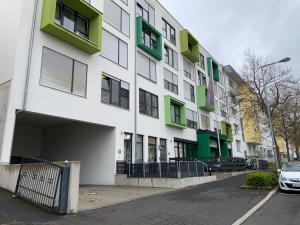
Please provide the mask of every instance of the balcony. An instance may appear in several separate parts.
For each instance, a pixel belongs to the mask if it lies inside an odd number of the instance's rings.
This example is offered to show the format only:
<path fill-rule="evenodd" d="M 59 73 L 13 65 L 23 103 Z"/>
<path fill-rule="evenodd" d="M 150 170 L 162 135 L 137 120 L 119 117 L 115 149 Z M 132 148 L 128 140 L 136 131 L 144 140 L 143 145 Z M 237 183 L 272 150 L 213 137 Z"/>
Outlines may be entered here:
<path fill-rule="evenodd" d="M 165 115 L 165 124 L 168 126 L 172 126 L 177 128 L 184 129 L 187 127 L 186 124 L 186 114 L 185 103 L 178 100 L 170 96 L 166 96 L 164 97 Z M 176 112 L 175 108 L 178 108 L 177 113 L 174 112 Z"/>
<path fill-rule="evenodd" d="M 162 35 L 151 25 L 141 17 L 139 15 L 136 20 L 136 30 L 137 46 L 147 53 L 151 56 L 158 60 L 162 60 Z"/>
<path fill-rule="evenodd" d="M 182 55 L 183 55 L 193 63 L 199 62 L 199 54 L 200 56 L 199 44 L 197 40 L 190 34 L 188 30 L 185 29 L 185 30 L 180 31 L 180 47 Z"/>
<path fill-rule="evenodd" d="M 102 28 L 102 13 L 92 6 L 83 0 L 65 0 L 61 1 L 55 0 L 44 0 L 43 3 L 41 22 L 40 29 L 45 32 L 89 54 L 94 54 L 100 52 L 101 48 Z M 69 11 L 74 13 L 74 15 L 79 16 L 84 21 L 86 21 L 86 27 L 87 31 L 85 35 L 83 35 L 79 32 L 74 31 L 66 26 L 62 25 L 57 21 L 60 16 L 62 21 L 66 18 L 62 16 L 62 11 L 58 8 L 62 6 L 66 8 L 68 12 Z M 76 28 L 75 21 L 73 27 Z"/>
<path fill-rule="evenodd" d="M 209 75 L 213 74 L 213 77 L 215 81 L 219 81 L 219 67 L 217 63 L 210 57 L 208 57 L 207 60 L 208 75 L 211 76 Z"/>
<path fill-rule="evenodd" d="M 206 111 L 211 112 L 215 110 L 214 105 L 208 105 L 207 102 L 207 87 L 203 85 L 201 85 L 197 87 L 197 103 L 198 107 Z"/>

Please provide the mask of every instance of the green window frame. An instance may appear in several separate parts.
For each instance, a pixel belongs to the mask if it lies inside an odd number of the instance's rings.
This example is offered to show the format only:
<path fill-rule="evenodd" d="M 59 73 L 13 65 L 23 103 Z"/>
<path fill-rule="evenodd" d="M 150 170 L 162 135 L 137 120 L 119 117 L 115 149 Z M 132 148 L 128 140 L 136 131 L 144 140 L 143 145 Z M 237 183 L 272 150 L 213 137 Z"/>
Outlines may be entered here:
<path fill-rule="evenodd" d="M 154 58 L 158 60 L 162 60 L 162 39 L 161 35 L 156 29 L 140 16 L 136 18 L 136 26 L 137 46 L 144 51 Z"/>
<path fill-rule="evenodd" d="M 184 129 L 186 128 L 186 112 L 185 103 L 174 98 L 170 96 L 166 96 L 164 97 L 165 115 L 165 124 L 168 126 L 172 126 L 177 128 Z"/>
<path fill-rule="evenodd" d="M 200 53 L 199 44 L 196 38 L 194 38 L 190 32 L 188 30 L 184 29 L 185 30 L 180 31 L 180 49 L 182 54 L 193 63 L 199 62 L 199 55 Z"/>

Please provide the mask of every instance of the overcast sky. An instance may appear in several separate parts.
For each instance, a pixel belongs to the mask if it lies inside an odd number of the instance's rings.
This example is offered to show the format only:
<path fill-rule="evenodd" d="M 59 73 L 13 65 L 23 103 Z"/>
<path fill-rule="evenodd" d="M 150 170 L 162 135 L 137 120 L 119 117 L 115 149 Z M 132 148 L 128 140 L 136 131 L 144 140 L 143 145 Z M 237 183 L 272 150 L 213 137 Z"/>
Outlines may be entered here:
<path fill-rule="evenodd" d="M 287 64 L 292 67 L 295 75 L 300 79 L 300 0 L 159 0 L 166 9 L 185 27 L 196 37 L 203 47 L 207 50 L 223 65 L 232 64 L 239 72 L 244 58 L 244 53 L 247 49 L 254 50 L 256 54 L 263 57 L 267 57 L 270 61 L 280 59 L 287 56 L 291 57 L 292 61 Z"/>

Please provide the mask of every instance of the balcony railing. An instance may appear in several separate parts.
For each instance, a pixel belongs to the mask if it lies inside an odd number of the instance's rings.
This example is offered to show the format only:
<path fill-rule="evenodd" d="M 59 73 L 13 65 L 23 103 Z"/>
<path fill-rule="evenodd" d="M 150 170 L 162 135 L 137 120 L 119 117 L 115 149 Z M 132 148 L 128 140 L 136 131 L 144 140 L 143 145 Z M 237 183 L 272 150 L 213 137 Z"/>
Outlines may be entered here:
<path fill-rule="evenodd" d="M 124 161 L 118 161 L 116 165 L 117 170 L 116 173 L 119 174 L 126 174 L 128 178 L 132 177 L 137 178 L 176 178 L 197 177 L 204 176 L 208 174 L 208 169 L 204 163 L 197 161 L 185 161 L 165 162 L 143 163 L 128 163 Z"/>

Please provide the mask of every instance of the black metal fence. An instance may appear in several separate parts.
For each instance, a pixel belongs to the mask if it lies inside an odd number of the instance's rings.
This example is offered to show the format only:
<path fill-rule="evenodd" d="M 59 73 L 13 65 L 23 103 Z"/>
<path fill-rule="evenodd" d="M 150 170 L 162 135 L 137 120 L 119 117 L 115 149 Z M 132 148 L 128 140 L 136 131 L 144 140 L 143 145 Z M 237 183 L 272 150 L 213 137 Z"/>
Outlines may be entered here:
<path fill-rule="evenodd" d="M 22 158 L 20 170 L 15 192 L 16 196 L 27 201 L 29 201 L 41 207 L 47 208 L 52 211 L 56 211 L 60 213 L 66 213 L 67 211 L 69 180 L 70 169 L 68 165 L 61 166 L 39 158 Z"/>
<path fill-rule="evenodd" d="M 117 170 L 116 174 L 125 174 L 129 177 L 140 178 L 176 178 L 195 177 L 204 176 L 206 171 L 208 172 L 206 167 L 204 163 L 196 161 L 190 161 L 170 162 L 166 162 L 144 163 L 139 163 L 133 164 L 122 161 L 118 161 L 116 165 Z"/>

